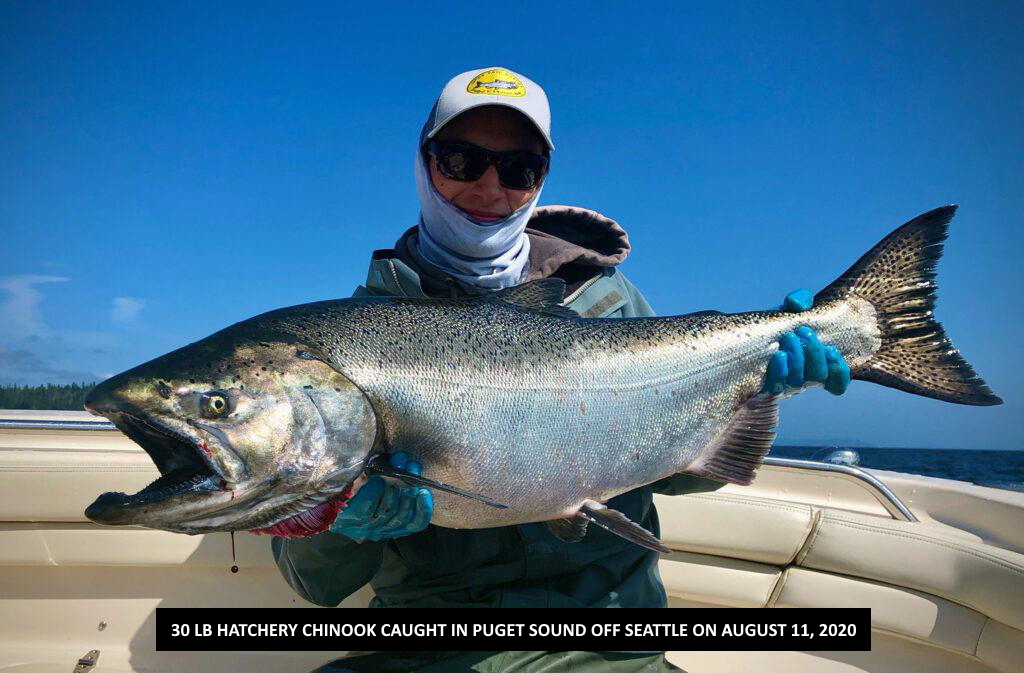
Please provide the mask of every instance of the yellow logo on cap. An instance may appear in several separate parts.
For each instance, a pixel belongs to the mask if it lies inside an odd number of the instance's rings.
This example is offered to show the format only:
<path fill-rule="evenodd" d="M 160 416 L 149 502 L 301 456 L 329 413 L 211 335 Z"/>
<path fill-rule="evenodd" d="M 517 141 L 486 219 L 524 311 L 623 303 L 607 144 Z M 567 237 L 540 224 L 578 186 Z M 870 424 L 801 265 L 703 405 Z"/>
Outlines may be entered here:
<path fill-rule="evenodd" d="M 520 80 L 509 71 L 502 69 L 493 69 L 476 74 L 469 83 L 467 91 L 472 94 L 478 94 L 497 95 L 511 97 L 522 97 L 526 95 L 526 88 Z"/>

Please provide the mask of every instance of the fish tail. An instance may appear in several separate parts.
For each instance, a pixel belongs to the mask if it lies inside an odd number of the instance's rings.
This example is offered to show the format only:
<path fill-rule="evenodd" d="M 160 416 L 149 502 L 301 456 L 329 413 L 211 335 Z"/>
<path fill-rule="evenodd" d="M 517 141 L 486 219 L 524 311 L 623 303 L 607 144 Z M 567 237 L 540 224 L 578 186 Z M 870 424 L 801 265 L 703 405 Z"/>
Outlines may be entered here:
<path fill-rule="evenodd" d="M 852 378 L 876 383 L 908 392 L 949 402 L 971 405 L 996 405 L 1002 403 L 954 347 L 942 327 L 933 317 L 936 294 L 935 270 L 956 206 L 948 205 L 925 213 L 906 223 L 883 239 L 843 274 L 814 297 L 815 305 L 855 296 L 868 302 L 874 307 L 881 340 L 881 347 L 872 357 L 851 369 Z"/>

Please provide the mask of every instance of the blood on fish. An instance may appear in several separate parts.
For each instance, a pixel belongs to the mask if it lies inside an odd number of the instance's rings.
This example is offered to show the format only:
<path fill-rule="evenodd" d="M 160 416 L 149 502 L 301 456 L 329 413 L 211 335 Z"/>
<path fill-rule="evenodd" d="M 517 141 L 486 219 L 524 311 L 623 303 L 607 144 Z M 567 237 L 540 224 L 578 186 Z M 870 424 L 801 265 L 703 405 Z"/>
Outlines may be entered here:
<path fill-rule="evenodd" d="M 248 532 L 258 535 L 266 534 L 284 538 L 295 537 L 308 537 L 327 530 L 340 511 L 346 507 L 348 500 L 352 497 L 350 485 L 340 494 L 306 511 L 288 518 L 269 527 L 253 529 Z"/>
<path fill-rule="evenodd" d="M 240 570 L 236 562 L 235 564 L 236 558 L 235 542 L 234 535 L 234 531 L 230 532 L 232 558 L 233 564 L 230 569 L 232 573 L 236 573 Z"/>

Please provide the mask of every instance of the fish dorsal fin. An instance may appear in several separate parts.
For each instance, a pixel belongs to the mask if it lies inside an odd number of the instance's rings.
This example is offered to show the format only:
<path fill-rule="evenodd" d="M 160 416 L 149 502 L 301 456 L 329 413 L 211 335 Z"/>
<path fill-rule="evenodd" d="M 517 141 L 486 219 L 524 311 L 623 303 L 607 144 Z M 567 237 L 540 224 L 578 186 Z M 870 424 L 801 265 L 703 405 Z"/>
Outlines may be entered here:
<path fill-rule="evenodd" d="M 770 449 L 775 437 L 775 431 L 778 421 L 778 396 L 759 395 L 752 398 L 733 415 L 726 427 L 707 449 L 704 458 L 686 471 L 709 479 L 748 486 L 753 480 L 755 472 Z"/>
<path fill-rule="evenodd" d="M 540 279 L 502 290 L 494 294 L 493 298 L 508 304 L 524 309 L 561 317 L 579 317 L 577 313 L 562 305 L 566 285 L 563 280 L 556 278 Z"/>

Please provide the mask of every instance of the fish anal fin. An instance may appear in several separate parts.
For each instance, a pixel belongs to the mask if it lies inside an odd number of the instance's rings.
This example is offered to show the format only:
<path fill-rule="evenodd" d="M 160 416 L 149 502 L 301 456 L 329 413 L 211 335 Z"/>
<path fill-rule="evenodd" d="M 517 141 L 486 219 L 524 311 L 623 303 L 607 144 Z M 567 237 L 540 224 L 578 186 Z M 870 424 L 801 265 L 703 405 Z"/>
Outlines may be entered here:
<path fill-rule="evenodd" d="M 618 511 L 592 500 L 586 500 L 579 510 L 579 515 L 589 521 L 628 541 L 650 550 L 662 553 L 671 553 L 671 549 L 664 546 L 656 536 Z"/>
<path fill-rule="evenodd" d="M 560 317 L 566 317 L 579 318 L 578 314 L 572 310 L 562 305 L 566 284 L 561 278 L 545 278 L 505 289 L 496 293 L 492 297 L 497 300 L 524 309 Z"/>
<path fill-rule="evenodd" d="M 584 516 L 577 515 L 573 517 L 553 520 L 544 522 L 545 526 L 552 535 L 561 540 L 568 543 L 575 543 L 581 541 L 586 534 L 589 519 Z"/>
<path fill-rule="evenodd" d="M 733 415 L 725 429 L 706 449 L 703 457 L 699 459 L 685 471 L 703 477 L 734 484 L 747 485 L 752 482 L 756 471 L 769 451 L 776 436 L 775 429 L 778 423 L 778 396 L 758 395 L 748 401 Z"/>

